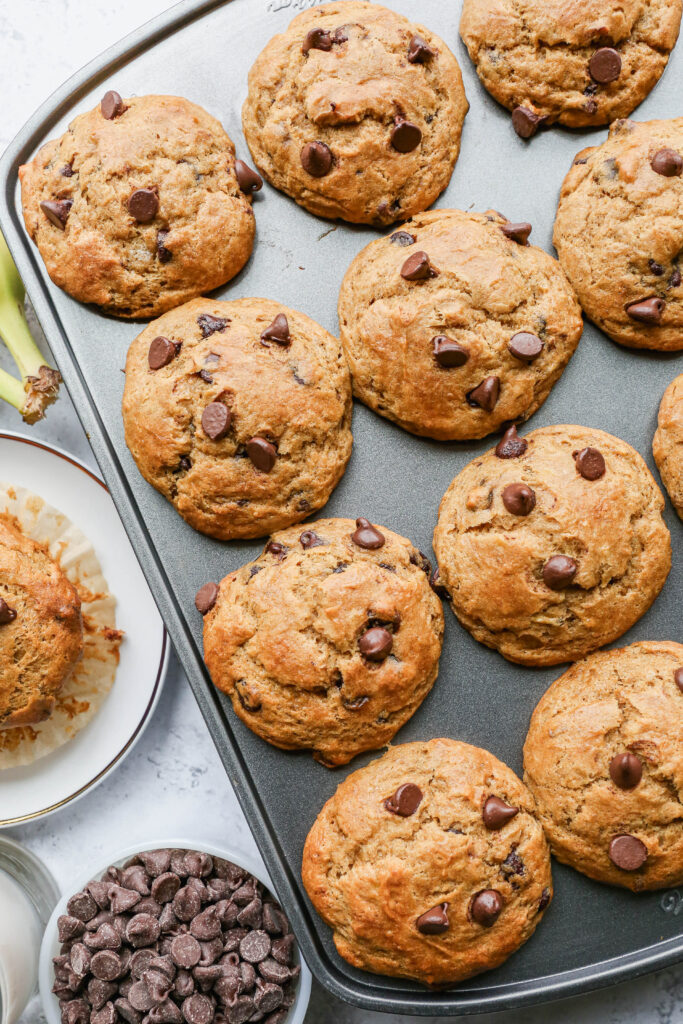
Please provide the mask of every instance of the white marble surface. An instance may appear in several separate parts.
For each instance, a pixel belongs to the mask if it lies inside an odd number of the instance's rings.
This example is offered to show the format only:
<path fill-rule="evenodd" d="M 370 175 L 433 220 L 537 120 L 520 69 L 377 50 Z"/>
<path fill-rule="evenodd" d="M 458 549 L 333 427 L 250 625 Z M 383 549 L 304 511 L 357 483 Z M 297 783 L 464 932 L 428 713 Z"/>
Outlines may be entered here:
<path fill-rule="evenodd" d="M 153 722 L 125 763 L 100 787 L 55 816 L 9 831 L 43 858 L 64 887 L 85 862 L 104 860 L 112 849 L 157 835 L 182 834 L 219 842 L 223 839 L 246 850 L 254 848 L 252 837 L 177 662 L 172 658 L 164 693 Z M 0 150 L 38 105 L 64 79 L 116 39 L 169 6 L 167 0 L 5 0 L 0 0 L 0 94 L 3 98 L 3 116 L 0 122 Z M 518 1024 L 521 1020 L 533 1024 L 620 1024 L 627 1021 L 642 1024 L 683 1024 L 683 967 L 586 996 L 516 1013 L 505 1013 L 476 1018 L 484 1024 Z M 68 397 L 64 394 L 43 425 L 33 429 L 33 434 L 69 450 L 91 464 L 95 463 Z M 407 1024 L 428 1018 L 387 1017 L 343 1006 L 315 987 L 306 1024 L 357 1024 L 395 1020 L 397 1024 Z M 25 430 L 15 412 L 3 404 L 0 408 L 0 428 Z M 34 1004 L 25 1016 L 25 1024 L 40 1020 L 40 1008 Z M 10 366 L 0 352 L 0 365 Z"/>

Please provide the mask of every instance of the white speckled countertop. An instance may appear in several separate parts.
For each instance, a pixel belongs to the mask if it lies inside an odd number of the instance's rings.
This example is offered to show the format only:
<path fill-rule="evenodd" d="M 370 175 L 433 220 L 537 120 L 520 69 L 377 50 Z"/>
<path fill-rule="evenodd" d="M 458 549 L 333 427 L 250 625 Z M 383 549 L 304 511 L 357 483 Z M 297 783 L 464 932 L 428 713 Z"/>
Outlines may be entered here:
<path fill-rule="evenodd" d="M 248 851 L 254 848 L 250 832 L 177 662 L 172 658 L 164 692 L 153 722 L 129 758 L 100 787 L 73 806 L 45 820 L 10 830 L 9 835 L 29 846 L 46 861 L 63 887 L 85 862 L 106 858 L 109 851 L 158 834 L 183 834 L 216 841 L 226 840 Z M 167 0 L 9 0 L 0 0 L 0 93 L 5 111 L 0 126 L 0 151 L 49 92 L 113 41 L 170 6 Z M 513 1013 L 500 1013 L 472 1019 L 491 1024 L 579 1024 L 683 1024 L 683 966 L 587 996 Z M 94 460 L 68 397 L 64 394 L 43 425 L 33 429 L 32 434 L 64 448 L 94 466 Z M 436 1018 L 387 1017 L 342 1005 L 315 986 L 306 1024 L 357 1024 L 395 1020 L 397 1024 L 422 1021 L 436 1023 Z M 0 428 L 26 430 L 13 409 L 0 405 Z M 40 1021 L 40 1007 L 34 1001 L 22 1024 Z M 12 368 L 0 352 L 0 365 Z"/>

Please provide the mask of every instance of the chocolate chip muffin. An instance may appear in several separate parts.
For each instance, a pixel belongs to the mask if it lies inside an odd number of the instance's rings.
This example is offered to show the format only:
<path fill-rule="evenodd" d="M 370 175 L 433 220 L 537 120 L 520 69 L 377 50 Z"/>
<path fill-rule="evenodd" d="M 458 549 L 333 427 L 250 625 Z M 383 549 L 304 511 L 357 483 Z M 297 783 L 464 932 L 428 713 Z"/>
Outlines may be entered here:
<path fill-rule="evenodd" d="M 235 147 L 217 119 L 184 98 L 153 95 L 123 99 L 115 92 L 107 92 L 98 107 L 77 117 L 63 136 L 44 145 L 31 162 L 19 168 L 25 225 L 39 250 L 52 281 L 80 301 L 98 305 L 106 312 L 121 317 L 147 317 L 159 314 L 227 282 L 242 269 L 252 250 L 255 224 L 249 196 L 261 181 L 245 164 L 235 159 Z"/>
<path fill-rule="evenodd" d="M 680 795 L 683 777 L 683 645 L 670 642 L 639 642 L 622 649 L 597 653 L 572 666 L 550 687 L 534 710 L 524 749 L 525 780 L 536 800 L 540 819 L 556 858 L 595 879 L 637 891 L 683 885 L 683 832 Z"/>
<path fill-rule="evenodd" d="M 640 455 L 626 443 L 602 431 L 573 425 L 559 425 L 536 430 L 522 439 L 512 426 L 494 449 L 470 462 L 453 481 L 441 502 L 434 540 L 441 582 L 449 594 L 454 613 L 475 638 L 512 661 L 527 665 L 551 665 L 577 659 L 618 638 L 642 616 L 660 592 L 670 568 L 670 537 L 662 517 L 663 497 Z"/>
<path fill-rule="evenodd" d="M 561 263 L 576 291 L 585 313 L 613 340 L 628 347 L 674 351 L 683 349 L 683 273 L 679 267 L 683 238 L 683 118 L 637 123 L 626 120 L 612 124 L 608 139 L 601 145 L 580 151 L 563 183 L 554 230 L 554 241 Z"/>
<path fill-rule="evenodd" d="M 243 130 L 255 162 L 269 182 L 316 215 L 359 223 L 388 224 L 426 209 L 447 186 L 459 152 L 461 130 L 468 106 L 457 61 L 444 42 L 430 31 L 377 4 L 351 0 L 342 4 L 327 4 L 304 11 L 293 20 L 285 33 L 272 38 L 249 72 L 249 93 L 243 109 Z"/>
<path fill-rule="evenodd" d="M 314 907 L 332 929 L 339 955 L 358 968 L 444 987 L 501 964 L 531 936 L 550 901 L 552 892 L 549 851 L 529 793 L 510 769 L 487 751 L 448 738 L 393 746 L 384 756 L 350 775 L 322 809 L 305 842 L 302 871 L 303 881 Z"/>
<path fill-rule="evenodd" d="M 683 519 L 683 373 L 673 380 L 664 393 L 659 409 L 658 426 L 653 439 L 653 453 L 662 481 L 679 516 Z"/>
<path fill-rule="evenodd" d="M 77 592 L 44 548 L 25 535 L 11 518 L 0 515 L 0 729 L 38 724 L 46 720 L 55 706 L 57 695 L 81 657 L 83 646 L 81 605 Z"/>
<path fill-rule="evenodd" d="M 592 0 L 569 4 L 562 0 L 527 0 L 522 6 L 513 0 L 464 0 L 460 33 L 484 87 L 512 113 L 512 125 L 522 138 L 530 138 L 541 125 L 557 122 L 573 128 L 604 124 L 629 114 L 646 97 L 662 75 L 679 32 L 682 0 Z"/>
<path fill-rule="evenodd" d="M 342 476 L 351 453 L 351 393 L 348 372 L 338 340 L 305 315 L 266 299 L 247 298 L 229 302 L 195 299 L 155 320 L 133 341 L 127 357 L 123 409 L 126 441 L 142 475 L 173 504 L 181 516 L 197 530 L 223 540 L 262 536 L 303 519 L 324 505 Z"/>
<path fill-rule="evenodd" d="M 543 403 L 568 362 L 582 334 L 581 310 L 559 264 L 541 249 L 529 245 L 530 223 L 511 223 L 498 213 L 474 214 L 453 210 L 436 210 L 417 216 L 387 237 L 372 242 L 355 257 L 343 281 L 339 299 L 339 319 L 342 342 L 351 370 L 355 395 L 379 413 L 412 432 L 436 438 L 461 440 L 485 436 L 511 420 L 527 419 Z"/>
<path fill-rule="evenodd" d="M 204 656 L 214 684 L 231 698 L 235 712 L 255 733 L 281 749 L 311 749 L 316 759 L 328 765 L 344 764 L 360 752 L 378 748 L 389 742 L 422 702 L 436 680 L 443 633 L 443 614 L 440 601 L 429 585 L 430 563 L 407 539 L 363 519 L 325 519 L 273 535 L 259 558 L 224 578 L 219 587 L 211 582 L 198 593 L 197 608 L 204 613 Z"/>

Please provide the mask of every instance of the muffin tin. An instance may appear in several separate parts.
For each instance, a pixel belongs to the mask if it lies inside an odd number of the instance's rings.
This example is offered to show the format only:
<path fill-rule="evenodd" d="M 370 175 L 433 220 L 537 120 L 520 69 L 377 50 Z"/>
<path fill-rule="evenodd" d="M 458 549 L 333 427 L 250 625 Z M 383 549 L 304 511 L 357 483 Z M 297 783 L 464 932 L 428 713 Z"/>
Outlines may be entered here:
<path fill-rule="evenodd" d="M 312 971 L 336 996 L 372 1010 L 441 1017 L 507 1008 L 582 992 L 683 960 L 683 918 L 680 895 L 665 892 L 637 895 L 595 883 L 555 863 L 555 900 L 534 938 L 502 967 L 443 993 L 354 970 L 336 954 L 329 931 L 315 914 L 302 889 L 299 869 L 304 838 L 319 810 L 344 775 L 370 760 L 370 754 L 332 772 L 303 754 L 286 753 L 267 746 L 242 725 L 210 683 L 201 659 L 201 620 L 192 603 L 196 589 L 255 556 L 262 542 L 222 544 L 194 533 L 138 473 L 124 443 L 120 410 L 125 354 L 140 325 L 115 321 L 76 303 L 51 284 L 22 226 L 16 170 L 44 140 L 59 133 L 76 113 L 94 106 L 109 87 L 125 95 L 151 92 L 183 94 L 218 116 L 235 142 L 239 156 L 249 160 L 239 118 L 249 66 L 270 36 L 282 29 L 309 0 L 187 0 L 124 40 L 73 77 L 38 111 L 6 151 L 1 163 L 0 222 L 83 424 L 186 671 L 196 697 Z M 577 150 L 603 140 L 605 130 L 572 132 L 554 128 L 525 144 L 512 132 L 509 115 L 482 90 L 457 33 L 461 5 L 423 0 L 418 19 L 436 30 L 459 58 L 471 107 L 465 123 L 462 152 L 450 185 L 437 206 L 484 210 L 494 206 L 512 220 L 533 222 L 532 242 L 551 252 L 552 226 L 560 184 Z M 429 554 L 439 501 L 455 473 L 496 439 L 460 444 L 414 438 L 356 403 L 353 424 L 356 447 L 346 474 L 322 514 L 368 517 L 403 534 Z M 435 689 L 397 737 L 397 742 L 446 735 L 486 747 L 520 773 L 523 741 L 533 706 L 562 669 L 524 669 L 474 642 L 447 608 L 445 643 Z M 221 298 L 261 295 L 301 309 L 335 333 L 337 291 L 349 261 L 378 231 L 318 220 L 266 185 L 254 200 L 258 240 L 246 270 L 218 293 Z M 680 369 L 681 357 L 620 349 L 587 323 L 578 350 L 545 405 L 533 416 L 528 428 L 571 421 L 604 429 L 635 445 L 653 469 L 651 445 L 661 393 Z M 675 549 L 672 573 L 655 605 L 618 644 L 640 639 L 681 639 L 682 530 L 669 502 L 666 517 Z M 676 115 L 683 68 L 683 41 L 674 52 L 662 81 L 634 115 L 638 119 Z M 387 5 L 413 18 L 411 0 L 387 0 Z"/>

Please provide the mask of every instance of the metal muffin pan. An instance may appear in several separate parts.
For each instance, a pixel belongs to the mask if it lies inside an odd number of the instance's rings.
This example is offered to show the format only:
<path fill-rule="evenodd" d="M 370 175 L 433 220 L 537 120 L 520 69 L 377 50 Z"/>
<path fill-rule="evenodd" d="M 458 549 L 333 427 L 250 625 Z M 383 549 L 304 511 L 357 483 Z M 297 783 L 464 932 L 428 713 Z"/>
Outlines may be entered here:
<path fill-rule="evenodd" d="M 60 133 L 74 115 L 95 105 L 108 87 L 123 94 L 166 93 L 184 95 L 221 119 L 242 157 L 250 160 L 239 122 L 249 67 L 265 43 L 311 0 L 186 0 L 101 55 L 58 90 L 28 122 L 0 161 L 0 222 L 89 439 L 158 604 L 208 726 L 313 973 L 336 996 L 371 1010 L 445 1016 L 516 1007 L 592 989 L 683 961 L 683 893 L 633 894 L 593 882 L 555 863 L 555 901 L 533 938 L 502 967 L 443 993 L 354 970 L 337 955 L 329 931 L 313 910 L 300 883 L 301 851 L 309 827 L 344 775 L 372 759 L 370 754 L 335 772 L 324 768 L 307 755 L 279 752 L 251 734 L 233 714 L 228 700 L 214 691 L 202 662 L 201 621 L 192 604 L 196 590 L 255 556 L 263 542 L 222 544 L 195 533 L 140 476 L 125 446 L 120 410 L 125 354 L 141 325 L 116 321 L 75 302 L 50 283 L 37 251 L 22 228 L 16 170 L 43 141 Z M 471 108 L 465 124 L 462 152 L 449 187 L 436 205 L 479 210 L 497 208 L 512 220 L 533 222 L 532 242 L 549 250 L 559 186 L 578 149 L 604 140 L 606 130 L 571 132 L 555 128 L 524 144 L 512 132 L 509 116 L 482 89 L 457 34 L 461 4 L 422 0 L 418 18 L 440 34 L 460 60 Z M 455 473 L 496 440 L 458 444 L 433 442 L 409 435 L 356 403 L 353 421 L 355 445 L 349 468 L 322 515 L 364 516 L 404 534 L 429 554 L 439 501 Z M 475 642 L 446 607 L 446 635 L 438 679 L 430 696 L 396 738 L 399 742 L 445 735 L 486 747 L 521 774 L 522 746 L 532 708 L 562 668 L 524 670 Z M 266 185 L 254 201 L 258 237 L 247 269 L 218 293 L 221 298 L 265 296 L 304 311 L 335 333 L 337 289 L 351 259 L 378 231 L 318 220 Z M 621 349 L 587 323 L 577 352 L 550 397 L 525 430 L 567 421 L 605 429 L 633 444 L 652 466 L 651 443 L 661 394 L 683 365 L 683 358 Z M 618 644 L 641 639 L 681 639 L 683 528 L 668 502 L 665 516 L 674 542 L 674 568 L 657 602 Z M 641 120 L 680 113 L 683 54 L 681 42 L 660 84 L 634 115 Z M 386 0 L 389 6 L 411 17 L 415 8 L 411 0 Z"/>

